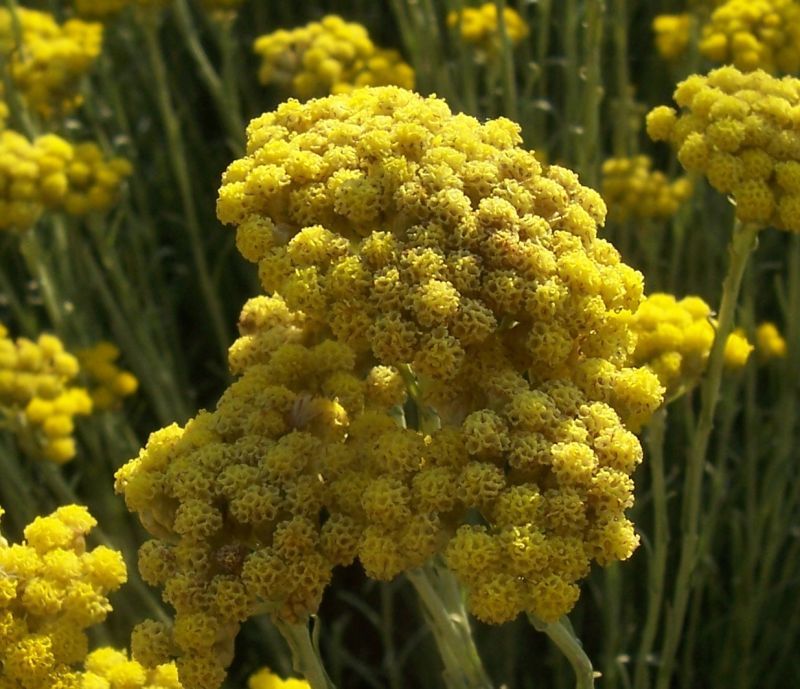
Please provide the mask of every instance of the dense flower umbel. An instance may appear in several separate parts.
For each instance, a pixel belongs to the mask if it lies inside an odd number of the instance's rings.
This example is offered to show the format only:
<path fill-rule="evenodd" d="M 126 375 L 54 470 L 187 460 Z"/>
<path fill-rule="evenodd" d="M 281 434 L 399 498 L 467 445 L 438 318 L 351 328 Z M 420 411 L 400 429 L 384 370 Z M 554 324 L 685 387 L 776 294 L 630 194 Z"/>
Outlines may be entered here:
<path fill-rule="evenodd" d="M 800 80 L 790 77 L 778 79 L 760 70 L 745 74 L 732 67 L 722 67 L 705 76 L 693 75 L 679 84 L 674 94 L 677 104 L 684 110 L 679 114 L 667 106 L 657 107 L 647 115 L 647 130 L 652 139 L 668 141 L 677 149 L 680 162 L 687 170 L 703 173 L 715 189 L 731 197 L 736 206 L 736 216 L 742 221 L 800 233 Z"/>
<path fill-rule="evenodd" d="M 634 316 L 632 327 L 637 336 L 637 344 L 631 360 L 636 364 L 647 366 L 657 375 L 667 391 L 667 398 L 673 399 L 697 384 L 706 366 L 714 338 L 715 323 L 710 306 L 698 296 L 688 296 L 678 301 L 672 294 L 652 293 L 641 305 Z M 742 331 L 738 330 L 730 334 L 726 342 L 724 356 L 727 369 L 738 369 L 745 365 L 753 348 Z"/>
<path fill-rule="evenodd" d="M 47 118 L 67 113 L 75 109 L 83 101 L 79 91 L 80 80 L 89 70 L 100 53 L 102 45 L 102 25 L 71 19 L 60 25 L 51 14 L 18 7 L 14 10 L 21 29 L 21 45 L 17 46 L 11 12 L 4 7 L 0 9 L 0 51 L 3 55 L 10 77 L 30 108 Z"/>
<path fill-rule="evenodd" d="M 138 387 L 138 381 L 132 373 L 120 369 L 115 363 L 121 354 L 119 350 L 112 342 L 102 341 L 92 347 L 83 349 L 76 352 L 82 374 L 89 380 L 89 391 L 93 404 L 94 409 L 99 410 L 111 409 L 119 406 L 122 399 L 135 393 Z"/>
<path fill-rule="evenodd" d="M 795 73 L 800 70 L 800 4 L 794 0 L 729 0 L 715 9 L 709 21 L 703 28 L 699 47 L 702 54 L 711 60 L 720 63 L 731 63 L 740 70 L 747 71 L 762 69 L 771 73 Z"/>
<path fill-rule="evenodd" d="M 465 8 L 460 11 L 451 11 L 447 16 L 447 26 L 458 29 L 462 39 L 488 55 L 496 55 L 501 48 L 502 43 L 498 18 L 497 5 L 491 1 L 477 8 Z M 516 10 L 507 6 L 503 12 L 506 34 L 511 45 L 516 45 L 526 38 L 529 33 L 529 26 Z"/>
<path fill-rule="evenodd" d="M 64 211 L 72 215 L 83 215 L 93 212 L 104 212 L 117 202 L 122 182 L 131 172 L 131 165 L 126 159 L 118 157 L 107 159 L 94 142 L 73 144 L 56 135 L 49 134 L 38 137 L 31 142 L 24 136 L 11 130 L 0 132 L 0 230 L 24 231 L 31 227 L 45 209 Z"/>
<path fill-rule="evenodd" d="M 664 219 L 673 217 L 681 203 L 691 195 L 692 187 L 690 180 L 686 177 L 680 177 L 670 182 L 663 172 L 651 169 L 653 160 L 648 156 L 641 155 L 631 158 L 610 158 L 603 163 L 602 195 L 607 205 L 610 219 L 621 221 L 629 219 L 645 219 L 649 218 Z"/>
<path fill-rule="evenodd" d="M 309 684 L 306 680 L 296 679 L 295 678 L 283 679 L 266 668 L 263 668 L 251 676 L 248 680 L 248 689 L 309 689 Z"/>
<path fill-rule="evenodd" d="M 606 210 L 600 195 L 581 186 L 573 173 L 554 165 L 544 170 L 532 154 L 519 148 L 519 127 L 504 119 L 481 124 L 467 116 L 452 116 L 444 102 L 388 86 L 307 102 L 292 101 L 250 123 L 247 156 L 228 167 L 217 207 L 222 221 L 237 224 L 237 248 L 257 263 L 267 293 L 246 303 L 228 362 L 239 379 L 227 389 L 212 413 L 202 412 L 183 429 L 173 426 L 154 434 L 141 454 L 117 473 L 117 488 L 155 538 L 141 550 L 140 569 L 176 609 L 175 638 L 184 683 L 202 689 L 220 684 L 239 623 L 260 609 L 292 622 L 316 611 L 334 566 L 359 559 L 370 578 L 389 579 L 442 553 L 470 591 L 471 609 L 484 620 L 501 623 L 528 609 L 551 621 L 570 609 L 591 560 L 604 564 L 629 556 L 637 541 L 623 511 L 631 504 L 629 475 L 641 457 L 637 438 L 622 424 L 641 425 L 661 402 L 662 389 L 651 371 L 625 366 L 635 344 L 628 323 L 642 296 L 642 276 L 620 262 L 619 253 L 595 234 Z M 481 550 L 449 542 L 478 513 L 490 539 L 508 539 L 519 529 L 548 550 L 534 565 L 487 561 Z M 557 565 L 560 552 L 568 553 L 571 565 Z"/>
<path fill-rule="evenodd" d="M 407 88 L 414 87 L 414 73 L 411 67 L 403 61 L 397 51 L 380 49 L 372 43 L 365 28 L 361 24 L 347 22 L 335 15 L 328 15 L 321 20 L 290 31 L 282 29 L 255 39 L 254 50 L 262 59 L 258 80 L 263 84 L 275 84 L 300 99 L 304 99 L 349 91 L 360 86 L 398 85 Z"/>
<path fill-rule="evenodd" d="M 302 310 L 317 327 L 328 327 L 337 339 L 388 367 L 412 366 L 425 394 L 443 417 L 458 416 L 458 409 L 449 409 L 471 386 L 469 363 L 481 352 L 500 351 L 516 371 L 527 371 L 533 384 L 569 376 L 582 361 L 605 361 L 618 373 L 634 344 L 627 323 L 642 297 L 642 275 L 620 261 L 619 252 L 595 234 L 607 211 L 599 193 L 581 186 L 575 173 L 555 165 L 543 169 L 533 154 L 520 148 L 519 126 L 503 118 L 482 124 L 470 116 L 452 115 L 444 102 L 434 97 L 424 99 L 400 88 L 367 89 L 302 104 L 292 101 L 252 121 L 248 129 L 248 155 L 232 164 L 225 173 L 217 207 L 220 220 L 237 225 L 237 244 L 244 257 L 257 263 L 264 290 L 282 294 L 290 308 Z M 646 393 L 642 409 L 659 402 L 657 384 Z M 617 409 L 625 419 L 637 415 L 623 404 Z M 621 375 L 634 387 L 645 383 L 626 373 Z"/>
<path fill-rule="evenodd" d="M 10 545 L 0 537 L 0 685 L 5 689 L 38 689 L 92 687 L 98 686 L 81 684 L 77 666 L 85 660 L 88 646 L 86 629 L 102 622 L 111 609 L 107 596 L 126 581 L 126 569 L 121 554 L 102 545 L 90 551 L 86 550 L 85 535 L 97 524 L 84 507 L 70 505 L 60 508 L 49 517 L 38 517 L 24 529 L 24 543 Z"/>
<path fill-rule="evenodd" d="M 74 416 L 90 414 L 93 403 L 86 390 L 72 384 L 80 369 L 77 359 L 65 350 L 60 340 L 53 335 L 43 334 L 34 342 L 25 338 L 11 340 L 5 327 L 0 324 L 0 418 L 3 427 L 11 430 L 17 437 L 23 450 L 30 455 L 58 463 L 66 462 L 75 457 Z"/>

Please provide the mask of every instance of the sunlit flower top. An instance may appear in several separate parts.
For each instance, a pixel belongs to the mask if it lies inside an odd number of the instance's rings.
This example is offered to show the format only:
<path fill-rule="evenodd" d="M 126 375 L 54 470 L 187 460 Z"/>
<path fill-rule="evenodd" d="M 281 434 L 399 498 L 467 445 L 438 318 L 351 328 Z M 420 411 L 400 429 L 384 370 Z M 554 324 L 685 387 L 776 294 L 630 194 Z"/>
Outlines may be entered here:
<path fill-rule="evenodd" d="M 293 623 L 316 611 L 334 567 L 358 559 L 369 577 L 386 581 L 440 554 L 466 587 L 471 611 L 488 622 L 503 623 L 528 609 L 551 621 L 571 609 L 592 560 L 602 565 L 628 557 L 639 541 L 624 513 L 632 502 L 631 473 L 642 457 L 639 442 L 626 425 L 639 427 L 661 403 L 662 386 L 649 370 L 626 365 L 635 343 L 628 324 L 642 297 L 642 280 L 596 232 L 606 213 L 602 198 L 564 167 L 543 167 L 520 143 L 518 126 L 505 119 L 484 122 L 450 112 L 445 102 L 393 87 L 363 89 L 302 104 L 293 100 L 250 122 L 246 155 L 226 170 L 218 201 L 219 219 L 237 226 L 236 244 L 245 258 L 257 263 L 265 292 L 244 305 L 228 362 L 237 378 L 211 412 L 202 412 L 183 428 L 172 426 L 154 434 L 140 454 L 117 473 L 117 488 L 154 538 L 140 552 L 140 570 L 174 608 L 180 675 L 187 686 L 212 689 L 221 684 L 238 624 L 260 609 Z"/>
<path fill-rule="evenodd" d="M 640 155 L 632 158 L 611 158 L 604 161 L 602 168 L 602 195 L 607 205 L 610 219 L 620 221 L 631 219 L 665 219 L 674 216 L 679 207 L 692 193 L 692 184 L 686 176 L 670 181 L 662 171 L 652 169 L 652 159 L 648 156 Z"/>
<path fill-rule="evenodd" d="M 720 63 L 731 63 L 740 70 L 747 71 L 762 69 L 771 73 L 793 74 L 800 71 L 800 4 L 794 0 L 728 0 L 715 9 L 709 21 L 702 29 L 702 36 L 699 46 L 701 54 L 713 61 Z"/>
<path fill-rule="evenodd" d="M 107 597 L 127 580 L 126 568 L 121 554 L 102 545 L 87 551 L 85 536 L 97 523 L 83 506 L 70 505 L 60 508 L 49 517 L 38 517 L 24 529 L 25 540 L 20 544 L 9 544 L 0 537 L 0 685 L 12 689 L 50 689 L 54 687 L 79 687 L 75 666 L 83 662 L 88 650 L 87 628 L 102 622 L 112 608 Z"/>
<path fill-rule="evenodd" d="M 94 346 L 76 351 L 76 355 L 80 365 L 81 373 L 88 379 L 90 395 L 92 399 L 94 409 L 99 410 L 112 409 L 119 406 L 123 398 L 127 397 L 135 393 L 138 387 L 138 381 L 132 373 L 119 368 L 116 362 L 120 355 L 119 349 L 112 342 L 102 341 Z"/>
<path fill-rule="evenodd" d="M 705 369 L 714 339 L 715 325 L 710 306 L 698 296 L 688 296 L 678 300 L 674 295 L 663 293 L 652 293 L 641 305 L 634 316 L 632 327 L 637 336 L 637 344 L 632 357 L 634 364 L 647 366 L 657 375 L 667 391 L 666 396 L 670 401 L 695 386 L 699 381 Z M 753 348 L 742 331 L 738 330 L 730 334 L 726 342 L 724 358 L 727 369 L 738 369 L 745 365 Z"/>
<path fill-rule="evenodd" d="M 356 23 L 349 23 L 335 15 L 328 15 L 321 20 L 293 30 L 279 30 L 255 39 L 254 50 L 263 59 L 259 71 L 259 79 L 262 84 L 275 84 L 302 100 L 327 94 L 346 92 L 360 86 L 398 85 L 407 88 L 414 87 L 414 72 L 396 50 L 386 50 L 376 47 L 370 39 L 365 27 Z"/>
<path fill-rule="evenodd" d="M 0 9 L 0 51 L 3 55 L 11 80 L 22 95 L 29 107 L 43 117 L 48 118 L 65 114 L 75 109 L 83 101 L 79 89 L 81 79 L 89 70 L 101 51 L 103 34 L 102 25 L 74 19 L 59 24 L 51 14 L 21 7 L 14 9 L 21 31 L 21 45 L 18 46 L 11 12 L 4 7 Z"/>
<path fill-rule="evenodd" d="M 488 2 L 476 8 L 468 7 L 460 11 L 451 11 L 447 16 L 447 25 L 452 28 L 457 28 L 463 41 L 474 46 L 489 56 L 497 54 L 502 45 L 501 31 L 497 6 L 494 2 Z M 529 26 L 517 11 L 509 7 L 505 7 L 503 11 L 503 17 L 507 37 L 511 45 L 516 45 L 526 38 L 529 33 Z"/>
<path fill-rule="evenodd" d="M 678 158 L 686 170 L 703 173 L 713 187 L 733 199 L 737 218 L 742 221 L 796 232 L 800 232 L 800 87 L 800 80 L 792 77 L 776 78 L 762 71 L 743 73 L 733 67 L 722 67 L 705 76 L 693 75 L 679 84 L 673 95 L 681 113 L 665 106 L 657 107 L 647 115 L 647 130 L 652 139 L 670 142 L 678 152 Z"/>
<path fill-rule="evenodd" d="M 65 350 L 60 340 L 53 335 L 41 334 L 36 342 L 23 338 L 11 340 L 6 328 L 0 324 L 0 415 L 4 427 L 14 433 L 23 451 L 30 456 L 60 463 L 66 462 L 75 457 L 74 416 L 90 414 L 93 402 L 85 389 L 73 383 L 80 369 L 77 359 Z"/>
<path fill-rule="evenodd" d="M 469 115 L 453 115 L 442 99 L 421 97 L 402 89 L 385 87 L 312 101 L 304 105 L 291 101 L 250 122 L 247 155 L 231 164 L 224 176 L 217 207 L 220 220 L 237 226 L 237 244 L 244 257 L 257 263 L 264 290 L 282 294 L 290 308 L 301 310 L 319 327 L 327 327 L 338 340 L 388 366 L 410 365 L 442 417 L 460 415 L 447 402 L 468 396 L 473 383 L 464 366 L 479 352 L 501 350 L 517 371 L 526 371 L 533 383 L 564 377 L 592 361 L 606 361 L 620 374 L 633 342 L 626 322 L 642 297 L 642 275 L 623 263 L 612 245 L 597 237 L 597 225 L 605 219 L 605 205 L 597 192 L 582 186 L 573 172 L 559 166 L 542 167 L 532 152 L 520 148 L 519 126 L 503 118 L 481 124 Z M 647 412 L 651 392 L 645 393 L 638 410 L 617 407 L 624 420 Z M 607 400 L 613 407 L 623 396 Z"/>

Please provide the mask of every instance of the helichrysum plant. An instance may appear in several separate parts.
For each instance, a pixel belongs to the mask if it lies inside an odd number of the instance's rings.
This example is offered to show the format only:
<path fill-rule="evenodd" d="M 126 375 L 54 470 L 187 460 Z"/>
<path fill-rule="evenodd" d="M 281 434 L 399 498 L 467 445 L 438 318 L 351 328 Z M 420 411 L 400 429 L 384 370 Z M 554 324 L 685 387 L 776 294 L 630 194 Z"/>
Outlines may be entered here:
<path fill-rule="evenodd" d="M 238 379 L 223 395 L 214 411 L 155 433 L 142 453 L 117 473 L 117 487 L 154 537 L 140 552 L 140 569 L 177 611 L 174 631 L 183 682 L 195 687 L 216 687 L 222 682 L 240 622 L 262 610 L 281 623 L 299 625 L 317 609 L 334 567 L 359 559 L 369 577 L 388 580 L 441 556 L 468 591 L 468 606 L 480 619 L 501 624 L 526 611 L 548 624 L 571 610 L 592 561 L 603 565 L 629 557 L 639 541 L 624 512 L 633 503 L 631 474 L 641 459 L 639 441 L 628 429 L 640 426 L 660 404 L 663 389 L 651 371 L 626 365 L 636 340 L 628 324 L 642 297 L 642 279 L 596 231 L 606 212 L 602 198 L 564 167 L 544 167 L 520 145 L 519 126 L 503 118 L 486 122 L 451 113 L 444 101 L 385 86 L 301 103 L 290 101 L 250 122 L 246 154 L 225 171 L 216 210 L 222 221 L 236 226 L 236 245 L 245 258 L 257 264 L 266 295 L 249 300 L 240 317 L 240 338 L 230 349 L 229 362 Z"/>
<path fill-rule="evenodd" d="M 775 78 L 762 71 L 743 73 L 733 67 L 722 67 L 705 76 L 693 75 L 679 84 L 674 95 L 681 113 L 663 105 L 650 112 L 647 118 L 648 133 L 656 140 L 669 141 L 677 151 L 680 162 L 687 170 L 704 174 L 713 188 L 731 197 L 739 221 L 796 232 L 800 231 L 800 139 L 795 128 L 800 112 L 800 81 L 792 77 Z"/>
<path fill-rule="evenodd" d="M 86 508 L 78 505 L 59 507 L 52 515 L 37 518 L 25 528 L 23 542 L 11 545 L 0 535 L 0 686 L 10 689 L 148 689 L 181 689 L 175 666 L 171 664 L 149 667 L 129 658 L 126 652 L 105 647 L 89 652 L 89 629 L 103 622 L 112 609 L 108 596 L 128 579 L 125 564 L 120 553 L 106 546 L 87 549 L 86 536 L 97 523 Z"/>
<path fill-rule="evenodd" d="M 654 219 L 666 219 L 674 216 L 681 204 L 689 198 L 692 192 L 692 184 L 687 177 L 679 177 L 670 181 L 662 171 L 652 169 L 652 159 L 648 156 L 641 155 L 630 158 L 610 158 L 603 162 L 601 191 L 608 208 L 609 219 L 616 221 Z"/>
<path fill-rule="evenodd" d="M 93 346 L 75 351 L 81 371 L 88 384 L 89 393 L 95 410 L 106 410 L 118 407 L 123 399 L 135 393 L 138 387 L 138 379 L 130 372 L 119 368 L 116 362 L 120 355 L 120 350 L 111 342 L 103 341 Z"/>
<path fill-rule="evenodd" d="M 667 398 L 673 399 L 697 385 L 706 367 L 713 342 L 716 322 L 712 317 L 712 311 L 709 305 L 699 297 L 691 296 L 677 300 L 674 295 L 662 293 L 652 293 L 640 306 L 633 318 L 632 327 L 637 336 L 632 359 L 637 365 L 645 365 L 655 372 L 665 389 Z M 735 331 L 728 336 L 724 353 L 726 367 L 733 370 L 738 369 L 745 365 L 753 347 L 741 332 Z"/>
<path fill-rule="evenodd" d="M 92 66 L 101 51 L 103 32 L 102 25 L 73 18 L 60 25 L 51 14 L 21 7 L 15 8 L 13 18 L 11 11 L 4 7 L 0 11 L 0 52 L 9 77 L 29 108 L 45 119 L 66 114 L 78 107 L 82 101 L 79 82 Z"/>
<path fill-rule="evenodd" d="M 77 359 L 64 349 L 62 342 L 56 336 L 41 334 L 35 342 L 26 338 L 11 339 L 5 327 L 0 324 L 0 411 L 3 428 L 14 434 L 24 452 L 28 455 L 61 464 L 75 457 L 74 417 L 92 412 L 92 401 L 87 390 L 74 382 L 80 370 Z"/>
<path fill-rule="evenodd" d="M 771 73 L 793 74 L 800 70 L 800 5 L 793 0 L 728 0 L 714 10 L 707 24 L 703 26 L 699 49 L 704 56 L 715 62 L 731 64 L 743 71 L 761 69 Z"/>
<path fill-rule="evenodd" d="M 457 28 L 461 39 L 488 57 L 496 56 L 501 49 L 503 42 L 501 35 L 498 7 L 495 3 L 488 2 L 478 7 L 467 7 L 459 11 L 452 11 L 447 15 L 446 22 L 449 27 Z M 502 16 L 505 24 L 505 30 L 508 41 L 512 46 L 517 45 L 529 35 L 530 27 L 517 11 L 510 7 L 504 7 Z"/>
<path fill-rule="evenodd" d="M 337 15 L 328 15 L 319 21 L 291 30 L 279 30 L 255 39 L 254 50 L 261 58 L 258 79 L 263 84 L 276 86 L 301 99 L 343 92 L 362 86 L 398 85 L 407 88 L 414 87 L 414 73 L 412 68 L 404 62 L 397 51 L 379 48 L 371 40 L 364 25 L 345 21 Z"/>

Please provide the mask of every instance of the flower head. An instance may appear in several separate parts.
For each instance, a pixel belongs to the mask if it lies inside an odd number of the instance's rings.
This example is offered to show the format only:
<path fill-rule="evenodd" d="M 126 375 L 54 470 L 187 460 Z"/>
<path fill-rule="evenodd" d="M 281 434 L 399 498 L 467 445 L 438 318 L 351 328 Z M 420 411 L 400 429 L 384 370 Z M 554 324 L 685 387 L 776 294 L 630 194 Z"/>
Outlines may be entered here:
<path fill-rule="evenodd" d="M 669 141 L 677 151 L 680 162 L 688 171 L 703 173 L 714 188 L 731 197 L 736 207 L 736 215 L 741 221 L 798 232 L 800 227 L 800 138 L 795 127 L 800 111 L 800 80 L 791 77 L 775 78 L 762 71 L 743 73 L 733 67 L 724 67 L 710 72 L 707 76 L 693 75 L 678 85 L 673 97 L 682 109 L 680 113 L 666 106 L 657 107 L 647 115 L 647 130 L 652 139 Z"/>

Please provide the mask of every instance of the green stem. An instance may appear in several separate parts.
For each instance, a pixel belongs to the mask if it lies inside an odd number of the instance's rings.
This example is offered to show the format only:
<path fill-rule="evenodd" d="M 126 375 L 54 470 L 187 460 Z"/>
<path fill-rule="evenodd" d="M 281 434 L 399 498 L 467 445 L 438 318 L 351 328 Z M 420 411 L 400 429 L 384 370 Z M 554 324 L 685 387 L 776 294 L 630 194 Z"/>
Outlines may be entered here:
<path fill-rule="evenodd" d="M 194 60 L 200 76 L 213 99 L 220 118 L 228 132 L 228 143 L 234 155 L 239 156 L 244 152 L 244 127 L 238 102 L 229 97 L 224 82 L 211 63 L 197 35 L 197 31 L 191 16 L 191 12 L 185 0 L 177 0 L 173 5 L 178 27 L 184 38 L 190 54 Z"/>
<path fill-rule="evenodd" d="M 493 686 L 484 668 L 472 635 L 468 616 L 462 598 L 460 589 L 452 574 L 445 568 L 428 563 L 423 568 L 407 571 L 406 576 L 414 587 L 420 599 L 427 623 L 432 632 L 444 666 L 443 678 L 448 689 L 489 689 Z"/>
<path fill-rule="evenodd" d="M 655 413 L 650 422 L 646 439 L 647 453 L 647 462 L 650 472 L 654 519 L 653 548 L 649 561 L 648 582 L 649 591 L 646 616 L 636 660 L 633 685 L 635 689 L 648 689 L 650 685 L 648 666 L 658 628 L 663 602 L 669 538 L 669 525 L 666 484 L 664 468 L 664 449 L 667 415 L 667 407 L 663 407 Z"/>
<path fill-rule="evenodd" d="M 505 18 L 506 0 L 495 0 L 501 46 L 502 74 L 504 115 L 516 122 L 519 121 L 518 102 L 516 88 L 515 69 L 513 51 L 513 47 L 509 38 Z"/>
<path fill-rule="evenodd" d="M 701 508 L 703 477 L 707 452 L 720 390 L 724 360 L 724 349 L 726 340 L 732 329 L 735 310 L 743 275 L 750 256 L 754 249 L 759 227 L 751 224 L 740 224 L 737 220 L 730 245 L 730 263 L 722 288 L 722 296 L 716 332 L 701 393 L 701 406 L 696 428 L 692 438 L 687 462 L 684 486 L 684 500 L 682 514 L 682 542 L 671 613 L 667 623 L 656 689 L 669 689 L 678 647 L 682 634 L 686 612 L 692 588 L 692 580 L 699 555 L 699 519 Z"/>
<path fill-rule="evenodd" d="M 572 667 L 575 674 L 576 684 L 576 689 L 593 689 L 596 675 L 589 658 L 583 649 L 581 642 L 576 636 L 567 617 L 563 617 L 555 623 L 549 623 L 544 621 L 529 613 L 528 618 L 531 624 L 539 631 L 545 633 L 564 655 Z"/>
<path fill-rule="evenodd" d="M 305 677 L 312 689 L 335 689 L 335 685 L 329 677 L 320 658 L 318 650 L 312 640 L 308 623 L 301 623 L 291 624 L 274 618 L 273 622 L 291 649 L 294 669 Z"/>
<path fill-rule="evenodd" d="M 600 151 L 599 140 L 600 134 L 599 115 L 603 92 L 601 74 L 605 8 L 604 0 L 588 0 L 584 28 L 585 51 L 582 69 L 585 74 L 585 81 L 581 109 L 583 117 L 582 122 L 582 133 L 578 156 L 578 169 L 586 185 L 596 187 Z"/>
<path fill-rule="evenodd" d="M 169 155 L 178 186 L 187 228 L 189 233 L 190 245 L 196 271 L 203 297 L 209 310 L 212 325 L 222 359 L 226 362 L 229 337 L 219 295 L 215 289 L 204 250 L 203 234 L 194 202 L 184 143 L 181 133 L 181 126 L 172 102 L 166 69 L 156 35 L 157 27 L 153 22 L 144 21 L 142 25 L 146 51 L 154 77 L 157 102 L 167 138 Z"/>

